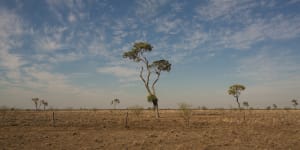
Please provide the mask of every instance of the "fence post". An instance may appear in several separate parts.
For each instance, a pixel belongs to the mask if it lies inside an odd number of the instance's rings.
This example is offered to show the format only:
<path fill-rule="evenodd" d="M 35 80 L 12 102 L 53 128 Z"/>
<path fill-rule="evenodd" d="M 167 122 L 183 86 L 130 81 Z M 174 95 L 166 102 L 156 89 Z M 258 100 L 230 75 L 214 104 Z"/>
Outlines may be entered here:
<path fill-rule="evenodd" d="M 53 110 L 52 117 L 52 124 L 55 128 L 55 114 Z"/>
<path fill-rule="evenodd" d="M 129 128 L 128 123 L 128 112 L 127 110 L 125 121 L 125 128 Z"/>

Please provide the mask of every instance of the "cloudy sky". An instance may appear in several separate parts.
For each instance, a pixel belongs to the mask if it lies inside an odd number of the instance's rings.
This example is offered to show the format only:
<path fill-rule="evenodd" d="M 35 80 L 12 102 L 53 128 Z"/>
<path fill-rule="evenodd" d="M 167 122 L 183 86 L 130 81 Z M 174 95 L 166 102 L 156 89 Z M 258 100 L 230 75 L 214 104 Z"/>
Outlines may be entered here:
<path fill-rule="evenodd" d="M 246 89 L 241 96 L 241 101 L 248 101 L 250 106 L 263 108 L 270 105 L 275 104 L 281 107 L 291 106 L 291 99 L 300 99 L 300 0 L 200 0 L 94 0 L 0 0 L 0 106 L 23 108 L 33 108 L 31 97 L 46 99 L 51 107 L 58 108 L 112 108 L 110 101 L 115 98 L 119 98 L 121 102 L 119 107 L 124 108 L 136 104 L 148 107 L 153 106 L 146 101 L 147 94 L 138 76 L 139 68 L 137 64 L 122 58 L 122 53 L 129 50 L 135 41 L 146 41 L 152 44 L 155 49 L 147 56 L 153 59 L 168 59 L 172 64 L 172 69 L 170 73 L 164 73 L 158 83 L 157 92 L 160 108 L 175 108 L 179 102 L 187 102 L 194 106 L 221 107 L 237 107 L 232 96 L 227 95 L 227 90 L 230 85 L 237 83 L 245 85 Z"/>

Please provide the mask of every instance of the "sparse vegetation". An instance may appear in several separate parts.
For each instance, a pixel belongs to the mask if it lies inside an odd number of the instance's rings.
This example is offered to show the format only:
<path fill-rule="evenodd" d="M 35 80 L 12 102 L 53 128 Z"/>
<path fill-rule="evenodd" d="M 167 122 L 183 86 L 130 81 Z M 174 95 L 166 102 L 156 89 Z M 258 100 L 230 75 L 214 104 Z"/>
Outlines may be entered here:
<path fill-rule="evenodd" d="M 248 110 L 249 106 L 249 103 L 246 101 L 244 101 L 243 104 L 243 106 L 247 108 Z"/>
<path fill-rule="evenodd" d="M 143 107 L 138 105 L 135 105 L 127 108 L 137 117 L 138 119 L 142 113 L 144 109 Z"/>
<path fill-rule="evenodd" d="M 155 86 L 159 79 L 161 74 L 161 72 L 165 71 L 168 72 L 171 70 L 171 65 L 168 61 L 163 59 L 161 60 L 154 61 L 151 63 L 147 57 L 145 55 L 146 52 L 151 52 L 153 48 L 153 46 L 146 42 L 136 42 L 131 50 L 123 54 L 123 58 L 127 58 L 134 61 L 134 62 L 138 63 L 142 62 L 140 70 L 140 78 L 144 84 L 145 87 L 148 93 L 148 98 L 147 96 L 148 101 L 153 103 L 153 107 L 156 111 L 156 118 L 159 118 L 158 101 L 158 99 L 156 93 Z M 150 83 L 151 79 L 152 76 L 153 80 L 152 84 Z M 155 75 L 155 77 L 153 77 L 153 72 Z"/>
<path fill-rule="evenodd" d="M 101 149 L 122 149 L 125 143 L 129 143 L 128 149 L 154 149 L 158 148 L 167 149 L 175 149 L 179 147 L 187 148 L 187 144 L 191 145 L 187 149 L 207 148 L 215 144 L 217 149 L 222 145 L 226 145 L 224 149 L 248 149 L 250 145 L 255 145 L 255 149 L 298 149 L 298 144 L 299 134 L 295 134 L 295 131 L 299 130 L 300 125 L 298 120 L 300 119 L 299 111 L 291 110 L 290 111 L 278 110 L 267 111 L 265 110 L 250 110 L 255 113 L 247 116 L 247 120 L 241 121 L 242 114 L 238 111 L 208 110 L 204 112 L 201 110 L 193 110 L 192 121 L 188 129 L 182 129 L 187 126 L 185 121 L 182 121 L 182 112 L 179 110 L 161 110 L 162 116 L 159 120 L 153 119 L 152 110 L 147 110 L 143 111 L 143 116 L 132 120 L 130 114 L 126 125 L 126 112 L 130 110 L 120 110 L 122 115 L 111 114 L 108 110 L 100 110 L 96 112 L 92 110 L 82 110 L 74 109 L 71 111 L 65 110 L 55 111 L 55 117 L 52 116 L 54 112 L 42 111 L 38 113 L 32 113 L 32 111 L 24 111 L 20 110 L 12 111 L 8 110 L 4 117 L 0 116 L 0 140 L 1 146 L 10 149 L 24 149 L 24 147 L 29 147 L 29 149 L 59 149 L 63 147 L 66 149 L 77 149 L 80 143 L 80 148 L 85 149 L 101 147 Z M 53 144 L 42 145 L 40 141 L 46 141 Z M 236 141 L 237 137 L 247 140 Z M 229 132 L 234 136 L 227 136 Z M 104 144 L 107 142 L 115 144 Z M 45 121 L 45 116 L 49 117 Z M 20 137 L 17 141 L 15 137 Z M 205 147 L 200 147 L 203 145 L 208 145 Z"/>
<path fill-rule="evenodd" d="M 111 101 L 111 105 L 115 106 L 114 107 L 115 110 L 116 108 L 116 107 L 120 102 L 120 100 L 116 98 L 115 99 Z"/>
<path fill-rule="evenodd" d="M 39 98 L 32 98 L 32 100 L 35 106 L 35 110 L 37 111 L 38 110 Z"/>
<path fill-rule="evenodd" d="M 241 93 L 241 91 L 245 90 L 245 86 L 244 85 L 236 84 L 231 86 L 230 85 L 228 92 L 229 95 L 233 95 L 236 99 L 237 105 L 238 103 L 238 107 L 239 109 L 241 108 L 240 105 L 239 101 L 239 97 Z"/>
<path fill-rule="evenodd" d="M 279 107 L 275 104 L 271 105 L 273 106 L 273 109 L 277 109 Z"/>
<path fill-rule="evenodd" d="M 291 101 L 293 106 L 294 106 L 294 109 L 297 109 L 298 101 L 299 100 L 294 99 Z"/>
<path fill-rule="evenodd" d="M 46 100 L 42 100 L 39 102 L 43 105 L 43 109 L 46 110 L 47 105 L 48 107 L 48 102 Z"/>
<path fill-rule="evenodd" d="M 209 109 L 205 106 L 202 106 L 201 109 L 203 110 L 207 110 Z"/>
<path fill-rule="evenodd" d="M 187 127 L 191 126 L 190 125 L 190 120 L 193 113 L 192 110 L 192 105 L 190 105 L 186 103 L 179 103 L 178 105 L 181 112 L 181 115 L 183 118 Z"/>

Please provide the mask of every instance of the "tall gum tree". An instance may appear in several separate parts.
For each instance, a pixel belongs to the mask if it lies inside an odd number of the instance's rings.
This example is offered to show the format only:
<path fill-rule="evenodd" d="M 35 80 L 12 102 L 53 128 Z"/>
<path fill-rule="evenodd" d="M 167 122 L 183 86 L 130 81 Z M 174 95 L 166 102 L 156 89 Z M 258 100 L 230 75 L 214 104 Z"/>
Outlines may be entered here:
<path fill-rule="evenodd" d="M 236 84 L 231 86 L 230 85 L 228 92 L 229 95 L 233 95 L 236 99 L 237 105 L 238 103 L 238 107 L 240 110 L 240 106 L 239 97 L 241 93 L 241 91 L 245 90 L 246 89 L 244 85 Z"/>
<path fill-rule="evenodd" d="M 159 118 L 158 100 L 155 87 L 160 77 L 161 73 L 165 71 L 168 72 L 171 70 L 171 65 L 168 61 L 163 59 L 150 62 L 148 58 L 145 55 L 145 53 L 150 52 L 152 51 L 153 47 L 152 45 L 146 42 L 135 42 L 131 50 L 124 52 L 123 57 L 123 58 L 127 58 L 139 64 L 140 64 L 140 78 L 144 84 L 145 87 L 148 94 L 147 98 L 148 102 L 152 102 L 154 110 L 155 110 L 156 114 L 156 118 Z"/>

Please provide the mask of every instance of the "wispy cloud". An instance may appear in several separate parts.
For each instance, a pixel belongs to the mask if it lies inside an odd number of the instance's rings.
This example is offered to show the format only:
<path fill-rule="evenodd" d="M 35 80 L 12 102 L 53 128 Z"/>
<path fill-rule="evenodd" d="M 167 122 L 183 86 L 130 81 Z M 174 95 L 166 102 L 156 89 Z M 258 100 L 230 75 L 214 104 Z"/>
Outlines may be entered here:
<path fill-rule="evenodd" d="M 247 25 L 243 29 L 235 31 L 230 30 L 227 32 L 222 31 L 216 34 L 220 37 L 220 41 L 217 43 L 225 47 L 241 49 L 243 49 L 249 48 L 253 45 L 265 40 L 274 40 L 289 39 L 299 37 L 300 33 L 300 16 L 285 16 L 279 15 L 269 19 L 258 19 L 251 24 Z"/>
<path fill-rule="evenodd" d="M 220 19 L 218 18 L 225 19 L 223 18 L 230 19 L 232 18 L 232 15 L 239 13 L 237 12 L 245 11 L 250 8 L 254 6 L 254 5 L 250 3 L 252 1 L 250 0 L 246 0 L 242 1 L 236 0 L 221 0 L 223 1 L 215 0 L 212 0 L 208 1 L 207 5 L 200 5 L 196 10 L 197 13 L 202 17 L 209 20 Z"/>
<path fill-rule="evenodd" d="M 276 49 L 272 47 L 273 51 L 268 48 L 265 48 L 265 50 L 259 51 L 256 55 L 244 58 L 239 62 L 240 66 L 238 68 L 238 76 L 243 78 L 243 79 L 262 82 L 266 82 L 282 80 L 289 80 L 295 78 L 300 72 L 300 64 L 297 60 L 299 59 L 299 56 L 290 52 L 287 50 L 273 50 Z"/>
<path fill-rule="evenodd" d="M 19 17 L 14 14 L 14 13 L 3 10 L 1 11 L 0 12 L 0 21 L 1 19 L 0 26 L 0 67 L 5 69 L 6 71 L 7 69 L 6 76 L 6 77 L 15 79 L 19 79 L 20 77 L 20 67 L 26 63 L 26 61 L 22 59 L 22 57 L 17 54 L 11 53 L 10 50 L 19 46 L 15 40 L 22 36 L 22 34 L 24 31 L 22 24 L 22 22 Z"/>
<path fill-rule="evenodd" d="M 169 15 L 169 16 L 160 17 L 158 18 L 154 21 L 156 25 L 156 31 L 158 32 L 162 32 L 168 34 L 175 34 L 179 32 L 181 30 L 183 30 L 179 26 L 183 24 L 181 19 L 176 18 Z"/>
<path fill-rule="evenodd" d="M 135 69 L 130 68 L 126 67 L 118 66 L 108 66 L 106 67 L 102 67 L 97 69 L 97 72 L 100 73 L 106 74 L 110 74 L 118 78 L 121 82 L 125 82 L 136 81 L 138 78 L 138 71 Z"/>
<path fill-rule="evenodd" d="M 77 19 L 78 18 L 74 15 L 76 14 L 70 13 L 68 17 L 68 21 L 72 23 L 76 21 Z"/>
<path fill-rule="evenodd" d="M 50 27 L 46 26 L 40 31 L 36 31 L 34 36 L 35 40 L 34 42 L 35 44 L 35 49 L 40 52 L 44 51 L 45 52 L 52 52 L 63 49 L 64 47 L 64 43 L 63 45 L 64 40 L 63 35 L 66 30 L 66 28 L 64 27 Z"/>
<path fill-rule="evenodd" d="M 136 14 L 139 16 L 146 17 L 144 18 L 153 17 L 159 14 L 160 13 L 160 9 L 166 5 L 169 1 L 170 0 L 137 0 L 136 3 L 137 4 L 136 9 Z"/>

